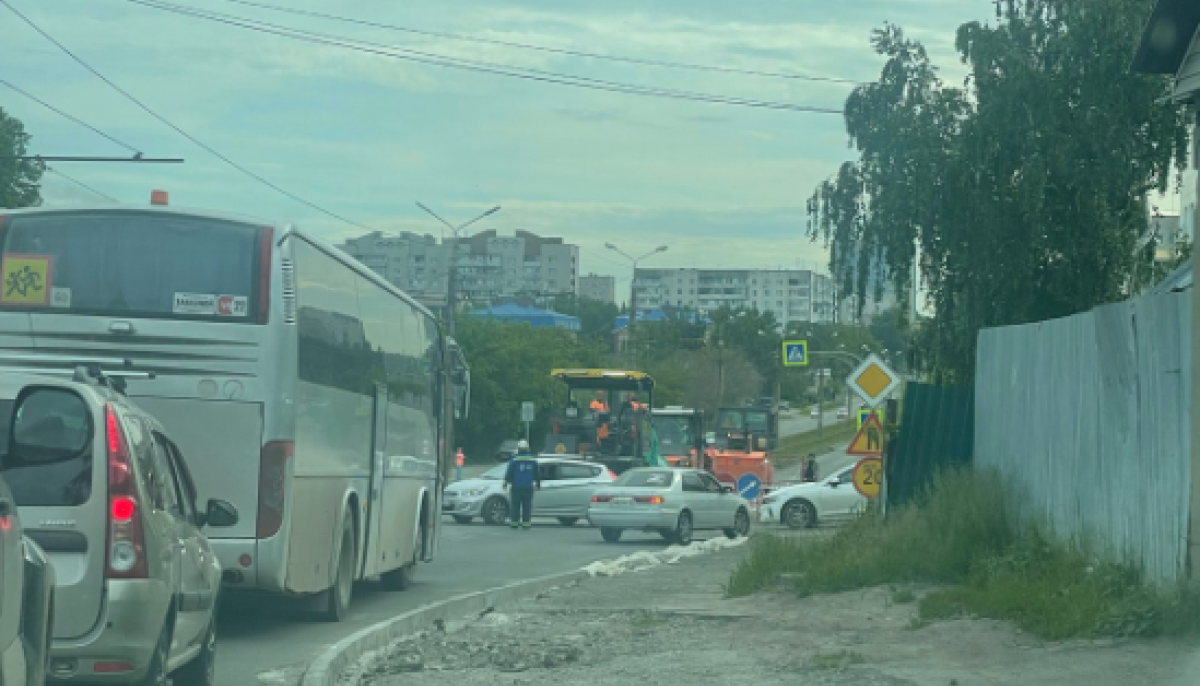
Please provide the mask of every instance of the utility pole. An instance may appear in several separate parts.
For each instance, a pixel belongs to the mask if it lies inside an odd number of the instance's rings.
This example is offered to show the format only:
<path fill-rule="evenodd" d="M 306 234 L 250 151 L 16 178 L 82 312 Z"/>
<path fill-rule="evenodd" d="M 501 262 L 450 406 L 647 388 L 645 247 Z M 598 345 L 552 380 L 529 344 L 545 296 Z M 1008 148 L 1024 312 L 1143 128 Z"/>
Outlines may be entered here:
<path fill-rule="evenodd" d="M 606 243 L 605 247 L 623 256 L 631 263 L 633 270 L 631 285 L 630 307 L 627 333 L 630 351 L 631 367 L 636 368 L 637 360 L 636 339 L 635 335 L 636 331 L 635 326 L 637 313 L 636 292 L 636 275 L 638 264 L 644 259 L 667 250 L 669 246 L 661 246 L 635 259 L 611 243 Z"/>
<path fill-rule="evenodd" d="M 447 333 L 454 337 L 456 330 L 457 286 L 457 267 L 458 241 L 462 230 L 474 223 L 499 211 L 501 207 L 497 205 L 471 220 L 456 227 L 448 222 L 423 204 L 417 201 L 417 206 L 451 230 L 451 248 L 447 270 L 447 296 L 446 313 Z"/>

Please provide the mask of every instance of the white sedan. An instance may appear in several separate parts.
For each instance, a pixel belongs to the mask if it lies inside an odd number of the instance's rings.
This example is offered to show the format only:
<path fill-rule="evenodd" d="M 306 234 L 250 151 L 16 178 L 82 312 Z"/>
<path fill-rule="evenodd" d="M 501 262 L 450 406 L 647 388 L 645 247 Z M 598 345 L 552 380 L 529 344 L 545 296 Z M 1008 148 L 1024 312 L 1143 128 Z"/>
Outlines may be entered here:
<path fill-rule="evenodd" d="M 617 542 L 626 529 L 659 533 L 663 538 L 681 545 L 690 545 L 695 530 L 721 530 L 729 538 L 746 537 L 750 528 L 750 504 L 703 470 L 653 467 L 632 469 L 625 472 L 613 483 L 596 489 L 588 513 L 589 523 L 598 527 L 605 542 Z"/>
<path fill-rule="evenodd" d="M 765 496 L 759 510 L 759 521 L 765 523 L 780 523 L 792 528 L 812 528 L 822 521 L 833 521 L 852 518 L 866 509 L 868 500 L 858 492 L 853 483 L 854 466 L 833 474 L 820 481 L 789 486 L 772 492 Z"/>
<path fill-rule="evenodd" d="M 585 515 L 595 487 L 613 482 L 614 475 L 602 465 L 585 461 L 580 457 L 544 456 L 537 457 L 542 487 L 533 497 L 533 517 L 554 517 L 565 526 L 572 526 Z M 476 479 L 467 479 L 450 484 L 444 491 L 442 507 L 443 514 L 451 515 L 457 523 L 466 524 L 478 516 L 487 524 L 502 524 L 508 519 L 510 510 L 509 492 L 503 488 L 503 480 L 509 464 L 505 463 L 496 466 Z"/>

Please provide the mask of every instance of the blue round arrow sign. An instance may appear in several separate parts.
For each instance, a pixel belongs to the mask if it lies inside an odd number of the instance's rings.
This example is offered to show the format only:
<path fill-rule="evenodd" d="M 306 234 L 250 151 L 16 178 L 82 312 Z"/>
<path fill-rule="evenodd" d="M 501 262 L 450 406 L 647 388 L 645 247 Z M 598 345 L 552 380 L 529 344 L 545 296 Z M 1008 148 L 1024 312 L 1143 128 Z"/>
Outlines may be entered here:
<path fill-rule="evenodd" d="M 736 483 L 738 492 L 742 497 L 751 500 L 757 498 L 760 492 L 761 482 L 758 476 L 752 473 L 747 473 L 739 477 Z"/>

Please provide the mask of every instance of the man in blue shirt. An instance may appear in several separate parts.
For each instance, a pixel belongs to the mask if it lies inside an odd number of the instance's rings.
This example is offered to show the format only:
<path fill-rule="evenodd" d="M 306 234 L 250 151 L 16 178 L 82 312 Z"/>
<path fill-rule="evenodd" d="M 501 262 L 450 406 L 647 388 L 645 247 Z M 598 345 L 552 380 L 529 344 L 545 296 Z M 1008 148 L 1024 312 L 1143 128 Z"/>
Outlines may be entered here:
<path fill-rule="evenodd" d="M 527 441 L 519 440 L 517 447 L 517 452 L 509 462 L 502 485 L 507 489 L 511 483 L 511 499 L 510 527 L 514 529 L 522 527 L 528 531 L 531 527 L 532 502 L 535 487 L 540 490 L 541 482 L 538 462 L 531 456 Z"/>

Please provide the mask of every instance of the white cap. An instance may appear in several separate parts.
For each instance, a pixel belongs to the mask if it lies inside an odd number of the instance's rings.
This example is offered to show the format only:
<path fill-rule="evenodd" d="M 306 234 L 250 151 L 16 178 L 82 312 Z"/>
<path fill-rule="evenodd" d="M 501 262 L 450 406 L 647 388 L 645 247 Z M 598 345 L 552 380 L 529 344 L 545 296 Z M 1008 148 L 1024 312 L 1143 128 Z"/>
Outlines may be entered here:
<path fill-rule="evenodd" d="M 529 449 L 529 443 L 523 439 L 518 441 L 517 446 L 518 449 Z"/>

